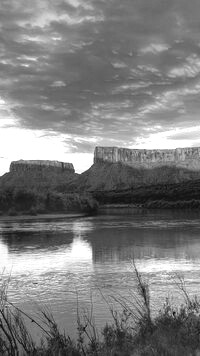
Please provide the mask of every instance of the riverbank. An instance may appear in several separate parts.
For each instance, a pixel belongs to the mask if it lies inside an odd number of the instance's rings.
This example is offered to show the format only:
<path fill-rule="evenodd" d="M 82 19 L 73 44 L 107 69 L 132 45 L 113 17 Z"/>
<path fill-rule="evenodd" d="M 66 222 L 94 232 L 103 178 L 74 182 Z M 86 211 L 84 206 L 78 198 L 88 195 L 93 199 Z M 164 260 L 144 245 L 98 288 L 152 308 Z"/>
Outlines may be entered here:
<path fill-rule="evenodd" d="M 96 212 L 98 208 L 98 204 L 96 200 L 88 193 L 67 193 L 54 191 L 38 191 L 35 189 L 20 189 L 14 188 L 12 189 L 7 189 L 0 191 L 0 215 L 10 215 L 8 216 L 26 215 L 37 216 L 43 214 L 57 214 L 92 213 Z"/>
<path fill-rule="evenodd" d="M 17 220 L 35 220 L 52 219 L 64 219 L 84 217 L 88 215 L 87 213 L 67 213 L 63 214 L 59 213 L 50 214 L 52 213 L 47 214 L 47 213 L 45 214 L 30 215 L 26 214 L 19 214 L 14 216 L 6 215 L 1 215 L 0 217 L 0 221 L 9 221 L 13 219 L 16 221 Z"/>
<path fill-rule="evenodd" d="M 100 206 L 100 207 L 119 208 L 127 207 L 133 208 L 156 209 L 200 209 L 200 180 L 195 180 L 193 181 L 188 181 L 179 183 L 136 186 L 129 189 L 118 190 L 108 191 L 96 191 L 92 192 L 93 198 L 97 200 Z"/>
<path fill-rule="evenodd" d="M 44 309 L 40 309 L 39 319 L 35 319 L 8 301 L 6 294 L 7 285 L 1 286 L 0 333 L 0 354 L 7 356 L 31 355 L 38 356 L 53 356 L 57 355 L 68 356 L 173 356 L 200 356 L 200 340 L 199 336 L 200 324 L 200 301 L 196 298 L 191 299 L 184 287 L 184 281 L 180 279 L 178 281 L 180 290 L 185 300 L 184 304 L 174 307 L 167 298 L 164 303 L 163 307 L 156 316 L 152 315 L 149 285 L 143 279 L 135 267 L 136 278 L 138 282 L 137 291 L 132 291 L 132 299 L 129 300 L 120 295 L 111 295 L 111 303 L 105 300 L 113 317 L 113 323 L 107 324 L 106 322 L 100 333 L 96 327 L 92 312 L 94 306 L 91 306 L 91 311 L 80 315 L 77 310 L 77 339 L 72 339 L 64 332 L 60 331 L 56 322 L 50 312 Z M 40 344 L 36 344 L 32 338 L 30 330 L 27 329 L 27 321 L 39 330 L 42 337 Z M 121 312 L 115 310 L 113 306 L 113 302 L 117 303 L 121 308 Z"/>
<path fill-rule="evenodd" d="M 176 209 L 185 209 L 200 210 L 200 199 L 181 200 L 173 201 L 171 201 L 162 199 L 160 200 L 149 200 L 143 203 L 134 204 L 128 203 L 119 203 L 103 204 L 99 205 L 98 211 L 100 212 L 105 211 L 116 209 L 128 209 L 132 210 L 137 209 L 150 209 L 148 210 L 155 209 L 171 209 L 169 210 Z"/>

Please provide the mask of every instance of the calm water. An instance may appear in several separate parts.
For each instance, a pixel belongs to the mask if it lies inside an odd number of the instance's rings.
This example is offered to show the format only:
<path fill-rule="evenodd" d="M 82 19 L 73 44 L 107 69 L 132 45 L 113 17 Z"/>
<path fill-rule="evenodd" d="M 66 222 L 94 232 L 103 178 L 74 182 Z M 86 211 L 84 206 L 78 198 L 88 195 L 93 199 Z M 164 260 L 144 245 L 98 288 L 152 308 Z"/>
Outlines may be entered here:
<path fill-rule="evenodd" d="M 76 328 L 77 296 L 80 309 L 90 308 L 92 298 L 96 323 L 99 327 L 111 318 L 107 307 L 102 299 L 101 292 L 106 297 L 120 294 L 124 296 L 130 296 L 130 289 L 135 289 L 135 280 L 131 262 L 133 257 L 139 270 L 150 283 L 153 308 L 157 309 L 163 302 L 163 297 L 174 295 L 179 297 L 179 292 L 174 283 L 174 277 L 176 273 L 184 277 L 187 289 L 192 294 L 199 294 L 200 286 L 200 213 L 169 211 L 140 212 L 136 211 L 117 210 L 93 217 L 78 217 L 22 219 L 14 218 L 0 220 L 0 267 L 2 281 L 11 275 L 8 294 L 11 301 L 31 314 L 36 312 L 38 305 L 50 308 L 61 327 L 73 334 Z"/>

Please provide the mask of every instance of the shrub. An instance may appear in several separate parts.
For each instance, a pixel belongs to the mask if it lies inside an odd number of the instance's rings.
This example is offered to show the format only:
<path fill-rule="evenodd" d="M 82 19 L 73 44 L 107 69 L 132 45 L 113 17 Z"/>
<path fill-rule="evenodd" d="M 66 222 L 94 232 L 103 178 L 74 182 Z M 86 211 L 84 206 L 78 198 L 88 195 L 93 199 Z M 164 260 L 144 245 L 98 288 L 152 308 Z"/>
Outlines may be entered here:
<path fill-rule="evenodd" d="M 8 215 L 11 216 L 16 216 L 18 214 L 15 208 L 13 207 L 14 208 L 10 208 L 8 211 Z"/>
<path fill-rule="evenodd" d="M 134 265 L 138 286 L 137 293 L 132 293 L 132 300 L 128 300 L 122 296 L 112 296 L 111 298 L 121 306 L 122 312 L 117 312 L 112 308 L 110 308 L 113 318 L 113 323 L 104 326 L 100 338 L 93 322 L 92 315 L 83 315 L 82 319 L 77 314 L 77 327 L 78 335 L 77 340 L 73 340 L 64 333 L 61 333 L 52 315 L 48 311 L 40 310 L 40 323 L 9 302 L 6 294 L 7 288 L 5 283 L 1 288 L 0 313 L 0 354 L 5 356 L 28 355 L 36 355 L 52 356 L 56 355 L 71 356 L 173 356 L 186 356 L 193 355 L 198 356 L 200 352 L 200 303 L 196 297 L 191 300 L 181 283 L 180 287 L 185 298 L 185 303 L 178 307 L 174 307 L 167 298 L 159 313 L 153 318 L 151 314 L 149 287 L 137 270 Z M 43 335 L 43 341 L 37 346 L 26 327 L 25 318 L 29 319 L 39 328 Z"/>

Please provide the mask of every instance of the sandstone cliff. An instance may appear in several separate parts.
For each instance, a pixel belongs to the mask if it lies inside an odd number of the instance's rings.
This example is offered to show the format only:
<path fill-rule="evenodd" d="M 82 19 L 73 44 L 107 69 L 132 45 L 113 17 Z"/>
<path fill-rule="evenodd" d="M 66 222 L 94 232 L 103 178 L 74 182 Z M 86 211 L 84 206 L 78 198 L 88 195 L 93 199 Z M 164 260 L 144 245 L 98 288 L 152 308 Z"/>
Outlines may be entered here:
<path fill-rule="evenodd" d="M 67 192 L 78 191 L 95 191 L 131 189 L 138 186 L 164 184 L 171 184 L 192 180 L 200 179 L 200 148 L 180 148 L 173 150 L 140 150 L 111 147 L 96 147 L 94 154 L 94 164 L 85 172 L 79 175 L 74 172 L 74 168 L 72 164 L 55 161 L 23 161 L 23 160 L 12 162 L 10 166 L 10 172 L 0 178 L 0 188 L 12 187 L 29 187 L 43 190 L 54 189 Z"/>
<path fill-rule="evenodd" d="M 141 150 L 111 147 L 96 147 L 94 154 L 94 163 L 90 169 L 80 175 L 72 186 L 76 187 L 80 190 L 100 191 L 109 190 L 120 190 L 133 188 L 137 186 L 178 183 L 185 181 L 200 179 L 200 148 L 178 148 L 174 150 Z"/>
<path fill-rule="evenodd" d="M 11 162 L 10 168 L 10 172 L 19 172 L 32 170 L 34 171 L 47 169 L 60 171 L 69 171 L 70 173 L 74 173 L 75 171 L 72 163 L 68 163 L 56 161 L 46 160 L 17 160 L 19 161 L 15 161 Z"/>
<path fill-rule="evenodd" d="M 10 189 L 21 188 L 43 190 L 52 190 L 66 191 L 68 187 L 69 182 L 73 181 L 77 176 L 72 163 L 66 163 L 57 161 L 41 160 L 20 160 L 11 162 L 10 168 L 10 172 L 0 177 L 0 189 L 12 188 Z"/>
<path fill-rule="evenodd" d="M 200 147 L 183 148 L 159 150 L 134 149 L 130 149 L 114 147 L 96 147 L 94 154 L 94 163 L 98 163 L 105 162 L 115 163 L 119 162 L 136 168 L 141 168 L 150 169 L 163 166 L 168 166 L 184 168 L 191 170 L 200 170 Z"/>

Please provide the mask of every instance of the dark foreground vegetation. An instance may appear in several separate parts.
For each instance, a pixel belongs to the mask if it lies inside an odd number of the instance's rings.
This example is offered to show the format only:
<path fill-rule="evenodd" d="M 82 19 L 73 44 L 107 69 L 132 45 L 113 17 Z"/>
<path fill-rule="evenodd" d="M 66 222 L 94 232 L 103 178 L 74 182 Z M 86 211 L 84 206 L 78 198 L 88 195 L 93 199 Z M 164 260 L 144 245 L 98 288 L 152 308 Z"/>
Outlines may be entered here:
<path fill-rule="evenodd" d="M 102 191 L 97 191 L 93 192 L 93 196 L 100 204 L 130 204 L 144 208 L 179 208 L 200 209 L 200 179 L 173 184 L 166 184 L 146 185 L 134 187 L 131 189 L 124 190 Z"/>
<path fill-rule="evenodd" d="M 0 355 L 9 355 L 13 356 L 20 355 L 81 356 L 144 356 L 148 355 L 153 356 L 196 356 L 200 355 L 200 304 L 197 298 L 190 299 L 184 287 L 182 279 L 179 285 L 186 302 L 178 307 L 174 307 L 166 300 L 162 310 L 154 317 L 152 317 L 150 302 L 150 297 L 148 285 L 142 279 L 136 268 L 135 269 L 138 285 L 137 293 L 132 294 L 131 301 L 121 297 L 113 297 L 113 300 L 121 306 L 121 312 L 117 312 L 110 307 L 113 318 L 113 323 L 105 325 L 100 334 L 97 330 L 91 314 L 77 316 L 77 339 L 73 340 L 64 333 L 60 332 L 58 327 L 51 314 L 44 310 L 40 312 L 40 322 L 38 322 L 17 308 L 7 299 L 6 288 L 5 286 L 1 288 L 0 328 Z M 26 326 L 26 318 L 34 324 L 41 330 L 42 339 L 39 345 L 34 342 Z"/>
<path fill-rule="evenodd" d="M 96 211 L 98 207 L 97 201 L 93 198 L 91 194 L 87 193 L 65 193 L 53 191 L 37 191 L 37 189 L 8 188 L 0 191 L 0 214 L 16 215 L 19 214 L 28 214 L 33 215 L 47 213 L 64 213 L 79 212 L 92 213 Z"/>

